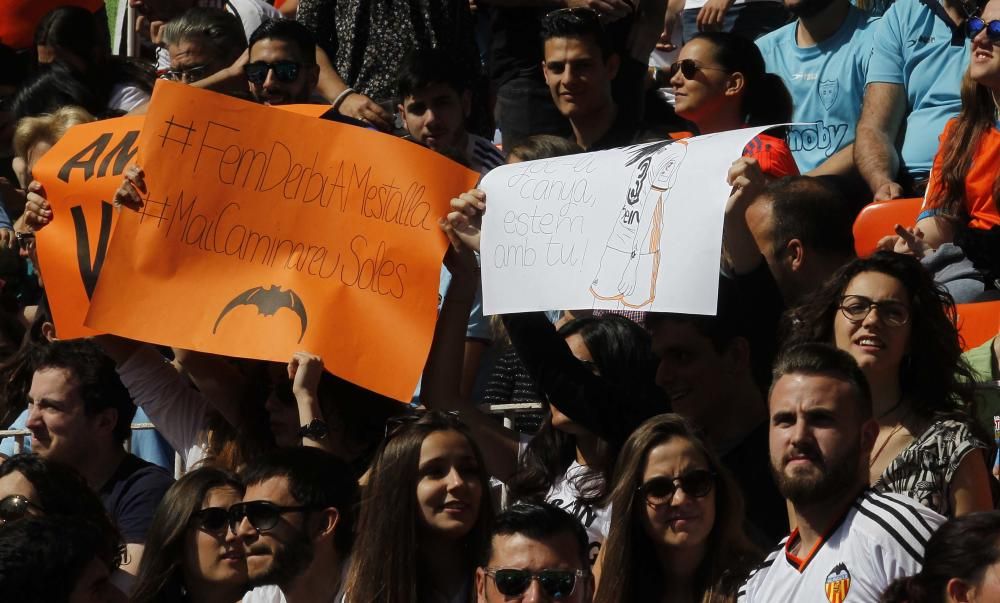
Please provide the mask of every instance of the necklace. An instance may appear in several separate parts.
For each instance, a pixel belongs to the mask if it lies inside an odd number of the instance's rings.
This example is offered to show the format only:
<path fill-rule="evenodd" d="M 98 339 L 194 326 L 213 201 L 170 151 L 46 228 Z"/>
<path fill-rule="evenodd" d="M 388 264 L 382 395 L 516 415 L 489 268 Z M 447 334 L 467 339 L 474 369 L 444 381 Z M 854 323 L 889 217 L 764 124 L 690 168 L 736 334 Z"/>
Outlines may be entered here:
<path fill-rule="evenodd" d="M 893 429 L 888 436 L 883 442 L 874 455 L 870 461 L 869 468 L 873 467 L 891 439 L 902 429 L 903 425 L 901 423 Z"/>

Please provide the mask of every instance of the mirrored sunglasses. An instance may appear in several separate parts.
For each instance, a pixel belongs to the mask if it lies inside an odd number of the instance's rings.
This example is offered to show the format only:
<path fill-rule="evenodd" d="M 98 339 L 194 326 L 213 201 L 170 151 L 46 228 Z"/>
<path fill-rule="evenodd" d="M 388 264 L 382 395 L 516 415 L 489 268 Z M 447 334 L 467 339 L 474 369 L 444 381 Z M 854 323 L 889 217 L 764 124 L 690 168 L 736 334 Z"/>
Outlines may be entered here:
<path fill-rule="evenodd" d="M 244 72 L 248 80 L 255 85 L 263 85 L 267 78 L 269 71 L 273 70 L 275 79 L 281 82 L 287 83 L 295 81 L 297 77 L 301 66 L 297 62 L 286 60 L 270 63 L 259 61 L 249 63 L 244 66 Z"/>
<path fill-rule="evenodd" d="M 529 588 L 533 580 L 537 580 L 543 591 L 552 599 L 559 600 L 570 597 L 574 592 L 578 577 L 587 575 L 586 570 L 557 570 L 553 569 L 543 570 L 537 573 L 522 569 L 504 568 L 486 568 L 486 573 L 493 579 L 497 589 L 501 594 L 507 597 L 517 597 L 523 595 Z"/>
<path fill-rule="evenodd" d="M 985 29 L 988 38 L 991 43 L 995 45 L 1000 45 L 1000 20 L 992 20 L 987 22 L 978 17 L 971 17 L 967 23 L 967 32 L 970 39 L 975 38 L 979 33 Z"/>

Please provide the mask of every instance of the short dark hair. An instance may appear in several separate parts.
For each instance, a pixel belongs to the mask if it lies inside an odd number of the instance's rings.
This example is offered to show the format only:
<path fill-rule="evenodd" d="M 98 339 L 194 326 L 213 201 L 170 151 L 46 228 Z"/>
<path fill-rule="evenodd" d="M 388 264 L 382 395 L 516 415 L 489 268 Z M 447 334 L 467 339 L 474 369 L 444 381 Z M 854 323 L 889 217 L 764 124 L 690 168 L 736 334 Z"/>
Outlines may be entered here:
<path fill-rule="evenodd" d="M 855 392 L 860 419 L 865 420 L 872 418 L 872 398 L 869 384 L 864 374 L 850 354 L 827 343 L 803 343 L 784 350 L 777 359 L 773 371 L 773 384 L 783 376 L 793 374 L 820 375 L 829 376 L 848 383 Z"/>
<path fill-rule="evenodd" d="M 569 534 L 577 545 L 581 568 L 590 570 L 588 537 L 585 530 L 579 520 L 564 510 L 545 502 L 519 502 L 497 515 L 490 531 L 487 546 L 482 557 L 482 566 L 488 565 L 493 553 L 493 541 L 496 536 L 508 536 L 518 534 L 534 540 L 542 540 L 549 539 L 561 534 Z"/>
<path fill-rule="evenodd" d="M 338 553 L 346 556 L 350 551 L 353 543 L 354 517 L 353 508 L 357 500 L 357 484 L 347 464 L 331 454 L 316 448 L 308 447 L 291 447 L 276 449 L 251 461 L 239 476 L 246 488 L 273 478 L 287 478 L 290 493 L 300 505 L 320 509 L 333 507 L 338 510 L 339 518 L 334 540 Z"/>
<path fill-rule="evenodd" d="M 464 69 L 458 64 L 453 54 L 438 48 L 412 51 L 405 55 L 399 66 L 397 77 L 397 91 L 400 104 L 405 103 L 406 98 L 433 84 L 444 84 L 452 88 L 459 96 L 470 89 L 470 80 Z"/>
<path fill-rule="evenodd" d="M 0 589 L 5 599 L 25 603 L 50 603 L 67 601 L 87 567 L 95 559 L 107 565 L 110 571 L 117 567 L 118 551 L 114 539 L 92 523 L 64 516 L 25 517 L 0 528 Z"/>
<path fill-rule="evenodd" d="M 541 39 L 543 43 L 552 38 L 564 38 L 589 39 L 601 49 L 602 57 L 606 59 L 615 53 L 611 40 L 600 21 L 598 13 L 590 8 L 577 7 L 552 11 L 543 18 L 541 24 Z"/>
<path fill-rule="evenodd" d="M 136 411 L 128 391 L 122 383 L 116 371 L 115 364 L 94 342 L 85 339 L 59 340 L 35 346 L 32 362 L 35 372 L 45 369 L 63 369 L 69 371 L 77 382 L 86 415 L 91 416 L 108 409 L 117 410 L 117 420 L 113 434 L 117 442 L 124 442 L 129 435 L 132 420 Z"/>
<path fill-rule="evenodd" d="M 250 36 L 248 45 L 250 49 L 259 41 L 265 39 L 274 39 L 297 45 L 303 65 L 316 65 L 316 44 L 314 34 L 304 25 L 294 20 L 276 19 L 269 19 L 262 22 Z"/>
<path fill-rule="evenodd" d="M 771 201 L 773 228 L 772 239 L 775 253 L 793 239 L 799 239 L 809 249 L 845 258 L 853 258 L 855 253 L 853 233 L 854 211 L 838 190 L 823 180 L 807 176 L 789 176 L 770 183 L 764 195 Z"/>

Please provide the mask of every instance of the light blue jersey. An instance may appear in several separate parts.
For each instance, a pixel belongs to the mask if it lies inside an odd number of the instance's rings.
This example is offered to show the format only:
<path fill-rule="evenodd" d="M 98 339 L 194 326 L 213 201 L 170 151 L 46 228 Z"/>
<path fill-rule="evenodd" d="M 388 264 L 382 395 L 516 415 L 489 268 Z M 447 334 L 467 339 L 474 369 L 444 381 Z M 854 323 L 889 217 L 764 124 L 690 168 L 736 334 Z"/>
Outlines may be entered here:
<path fill-rule="evenodd" d="M 938 145 L 938 140 L 948 119 L 957 115 L 961 108 L 960 90 L 961 80 L 969 60 L 971 43 L 960 28 L 942 20 L 948 16 L 942 12 L 940 16 L 920 0 L 896 0 L 874 29 L 873 52 L 869 66 L 867 83 L 882 82 L 904 85 L 907 106 L 906 129 L 901 152 L 902 168 L 915 178 L 925 177 L 929 174 Z"/>
<path fill-rule="evenodd" d="M 796 43 L 797 20 L 756 40 L 765 60 L 767 71 L 779 75 L 790 92 L 794 104 L 793 121 L 811 124 L 790 128 L 787 141 L 801 173 L 808 173 L 838 151 L 854 142 L 856 125 L 859 118 L 871 49 L 871 36 L 877 20 L 852 5 L 843 24 L 832 37 L 812 47 L 801 47 Z"/>

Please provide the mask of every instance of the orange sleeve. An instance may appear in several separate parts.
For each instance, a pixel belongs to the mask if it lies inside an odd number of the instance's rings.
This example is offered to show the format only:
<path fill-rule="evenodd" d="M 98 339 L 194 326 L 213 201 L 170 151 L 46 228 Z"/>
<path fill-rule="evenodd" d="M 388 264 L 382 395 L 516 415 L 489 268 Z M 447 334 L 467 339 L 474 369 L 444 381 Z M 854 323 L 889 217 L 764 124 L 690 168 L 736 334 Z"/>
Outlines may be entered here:
<path fill-rule="evenodd" d="M 929 175 L 923 202 L 921 206 L 921 212 L 930 209 L 934 209 L 940 205 L 940 196 L 942 192 L 941 178 L 940 178 L 943 160 L 941 148 L 943 144 L 951 134 L 957 122 L 957 118 L 952 118 L 947 123 L 939 138 L 939 145 L 937 153 L 935 155 L 931 171 Z"/>

